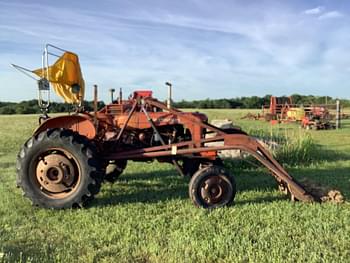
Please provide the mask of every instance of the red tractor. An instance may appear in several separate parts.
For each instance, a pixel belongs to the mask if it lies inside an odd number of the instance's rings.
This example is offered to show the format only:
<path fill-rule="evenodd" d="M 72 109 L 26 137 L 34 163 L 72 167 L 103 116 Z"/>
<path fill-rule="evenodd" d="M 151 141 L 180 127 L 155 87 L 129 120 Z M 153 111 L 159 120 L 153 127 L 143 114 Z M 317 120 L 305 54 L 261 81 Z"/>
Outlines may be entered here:
<path fill-rule="evenodd" d="M 218 151 L 225 150 L 238 149 L 251 155 L 267 168 L 276 179 L 281 190 L 290 194 L 292 200 L 317 201 L 317 198 L 308 193 L 300 184 L 296 182 L 258 141 L 237 128 L 221 129 L 209 124 L 207 116 L 198 112 L 188 113 L 171 107 L 170 102 L 165 104 L 153 98 L 151 91 L 135 91 L 127 100 L 123 100 L 121 92 L 117 100 L 97 111 L 97 96 L 95 96 L 95 109 L 93 113 L 84 111 L 82 104 L 84 85 L 77 55 L 47 44 L 43 57 L 43 67 L 39 70 L 30 71 L 38 76 L 39 92 L 49 92 L 50 84 L 66 101 L 76 103 L 76 110 L 74 114 L 50 118 L 47 114 L 49 102 L 39 95 L 39 104 L 43 111 L 40 125 L 24 144 L 18 155 L 17 162 L 17 183 L 34 205 L 49 208 L 60 208 L 81 207 L 89 201 L 99 192 L 101 183 L 105 180 L 114 182 L 126 167 L 128 161 L 138 161 L 147 162 L 156 160 L 173 164 L 181 176 L 190 176 L 189 195 L 196 206 L 207 208 L 221 207 L 232 203 L 236 193 L 236 184 L 233 176 L 223 167 L 223 163 L 218 156 Z M 53 65 L 49 66 L 48 55 L 53 54 L 48 48 L 60 50 L 63 54 Z M 18 69 L 28 71 L 27 69 L 14 65 Z M 224 142 L 220 145 L 211 144 L 214 142 Z"/>
<path fill-rule="evenodd" d="M 306 129 L 321 130 L 335 129 L 336 128 L 336 124 L 332 121 L 332 116 L 326 106 L 318 105 L 312 105 L 310 106 L 305 108 L 305 115 L 302 119 L 301 123 L 301 127 Z"/>

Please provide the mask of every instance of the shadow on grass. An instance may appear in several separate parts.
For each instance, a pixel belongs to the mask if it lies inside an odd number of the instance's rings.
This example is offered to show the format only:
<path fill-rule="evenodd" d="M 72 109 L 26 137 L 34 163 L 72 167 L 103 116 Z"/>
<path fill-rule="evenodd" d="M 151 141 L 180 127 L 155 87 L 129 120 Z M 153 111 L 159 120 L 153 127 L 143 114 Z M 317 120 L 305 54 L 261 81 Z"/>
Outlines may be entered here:
<path fill-rule="evenodd" d="M 176 175 L 175 170 L 162 171 L 149 173 L 135 173 L 122 176 L 114 185 L 107 184 L 104 188 L 103 194 L 96 199 L 91 205 L 94 206 L 103 206 L 134 203 L 154 203 L 162 201 L 184 199 L 188 199 L 188 188 L 189 178 L 182 178 Z M 322 186 L 333 189 L 337 189 L 341 191 L 346 199 L 350 198 L 350 188 L 347 182 L 350 177 L 350 168 L 313 169 L 309 168 L 295 168 L 293 169 L 288 169 L 290 173 L 295 179 L 300 180 L 305 178 Z M 231 173 L 235 175 L 237 186 L 237 191 L 241 192 L 250 191 L 273 191 L 277 189 L 277 184 L 274 178 L 268 173 L 260 169 L 251 170 L 237 169 Z M 288 198 L 282 195 L 278 196 L 257 197 L 246 201 L 237 200 L 235 204 L 256 203 L 271 202 Z"/>
<path fill-rule="evenodd" d="M 328 149 L 327 148 L 326 146 L 317 145 L 317 151 L 313 152 L 312 155 L 312 159 L 314 163 L 317 163 L 325 161 L 346 161 L 350 159 L 350 153 L 341 152 Z M 340 144 L 338 145 L 332 145 L 335 146 L 343 146 L 346 144 Z"/>
<path fill-rule="evenodd" d="M 103 188 L 107 188 L 102 197 L 98 197 L 95 202 L 91 203 L 93 207 L 95 205 L 100 206 L 128 203 L 138 203 L 136 202 L 151 203 L 174 199 L 183 199 L 188 198 L 188 186 L 189 178 L 182 178 L 178 176 L 175 170 L 165 170 L 167 171 L 162 171 L 147 173 L 135 173 L 124 175 L 122 175 L 118 181 L 112 185 L 108 183 Z"/>

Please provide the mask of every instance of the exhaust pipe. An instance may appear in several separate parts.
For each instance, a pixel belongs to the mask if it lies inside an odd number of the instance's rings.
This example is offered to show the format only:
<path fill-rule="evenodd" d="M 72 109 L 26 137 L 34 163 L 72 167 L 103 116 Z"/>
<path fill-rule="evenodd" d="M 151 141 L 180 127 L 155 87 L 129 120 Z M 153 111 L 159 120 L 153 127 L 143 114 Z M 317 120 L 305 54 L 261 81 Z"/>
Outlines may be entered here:
<path fill-rule="evenodd" d="M 169 82 L 167 82 L 164 84 L 168 86 L 168 92 L 167 107 L 169 109 L 171 109 L 172 93 L 172 84 Z"/>
<path fill-rule="evenodd" d="M 119 104 L 122 104 L 122 88 L 120 88 L 119 91 Z"/>
<path fill-rule="evenodd" d="M 98 87 L 95 83 L 95 85 L 93 85 L 94 89 L 94 99 L 93 103 L 94 117 L 94 123 L 96 128 L 97 126 L 97 118 L 98 102 Z"/>
<path fill-rule="evenodd" d="M 112 88 L 108 91 L 110 91 L 111 99 L 111 103 L 113 103 L 114 99 L 114 95 L 115 89 Z"/>

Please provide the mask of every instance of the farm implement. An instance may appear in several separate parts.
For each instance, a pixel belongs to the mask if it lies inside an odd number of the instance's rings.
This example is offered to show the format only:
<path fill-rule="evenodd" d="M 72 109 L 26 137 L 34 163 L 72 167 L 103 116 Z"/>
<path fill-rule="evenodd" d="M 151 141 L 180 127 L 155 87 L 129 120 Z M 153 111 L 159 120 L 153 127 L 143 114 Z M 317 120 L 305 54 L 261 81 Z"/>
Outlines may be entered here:
<path fill-rule="evenodd" d="M 270 104 L 262 106 L 262 113 L 257 115 L 250 113 L 241 118 L 244 119 L 263 120 L 268 121 L 272 124 L 281 123 L 288 123 L 292 122 L 300 124 L 301 127 L 307 129 L 322 130 L 335 129 L 340 120 L 341 119 L 346 117 L 346 115 L 341 113 L 340 105 L 336 104 L 317 104 L 299 105 L 293 104 L 292 97 L 280 97 L 270 96 Z M 332 109 L 335 114 L 330 113 Z"/>
<path fill-rule="evenodd" d="M 97 109 L 97 87 L 95 85 L 94 112 L 86 112 L 82 105 L 84 94 L 84 84 L 77 55 L 47 44 L 43 56 L 43 65 L 41 69 L 33 71 L 14 65 L 17 69 L 36 76 L 39 89 L 39 105 L 43 112 L 39 126 L 34 132 L 33 136 L 27 140 L 19 152 L 17 160 L 17 183 L 34 205 L 49 208 L 59 208 L 82 207 L 99 192 L 102 181 L 114 182 L 127 166 L 128 161 L 150 162 L 155 160 L 172 164 L 181 176 L 190 176 L 189 195 L 196 206 L 207 208 L 221 207 L 232 203 L 236 193 L 236 184 L 234 178 L 224 167 L 218 153 L 224 150 L 237 149 L 252 156 L 271 172 L 281 190 L 290 196 L 292 200 L 309 202 L 320 201 L 318 197 L 311 194 L 287 172 L 257 140 L 238 128 L 221 129 L 210 124 L 206 115 L 196 112 L 183 112 L 171 106 L 171 97 L 166 104 L 152 97 L 152 91 L 146 90 L 134 91 L 130 97 L 124 100 L 121 90 L 117 100 L 113 101 L 101 109 Z M 43 99 L 42 92 L 49 94 L 51 84 L 58 95 L 75 105 L 75 112 L 69 115 L 53 117 L 48 116 L 49 101 Z M 50 66 L 48 58 L 52 54 L 59 58 Z M 58 55 L 50 50 L 63 53 Z M 211 144 L 220 141 L 221 145 Z M 167 83 L 170 89 L 172 84 Z"/>

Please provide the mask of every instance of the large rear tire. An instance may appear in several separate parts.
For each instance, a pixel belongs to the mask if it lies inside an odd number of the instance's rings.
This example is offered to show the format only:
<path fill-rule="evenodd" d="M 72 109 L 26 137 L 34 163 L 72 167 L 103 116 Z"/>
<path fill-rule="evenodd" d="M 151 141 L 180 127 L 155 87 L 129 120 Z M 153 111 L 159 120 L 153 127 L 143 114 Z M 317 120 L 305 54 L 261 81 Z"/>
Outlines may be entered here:
<path fill-rule="evenodd" d="M 24 195 L 30 199 L 34 205 L 47 208 L 53 208 L 58 209 L 62 208 L 81 207 L 87 204 L 99 192 L 103 175 L 95 152 L 88 139 L 71 130 L 61 129 L 52 129 L 41 133 L 31 138 L 24 144 L 17 157 L 17 185 L 22 188 Z"/>

